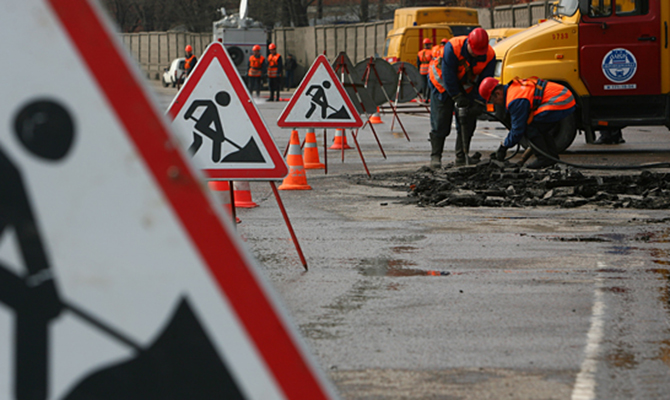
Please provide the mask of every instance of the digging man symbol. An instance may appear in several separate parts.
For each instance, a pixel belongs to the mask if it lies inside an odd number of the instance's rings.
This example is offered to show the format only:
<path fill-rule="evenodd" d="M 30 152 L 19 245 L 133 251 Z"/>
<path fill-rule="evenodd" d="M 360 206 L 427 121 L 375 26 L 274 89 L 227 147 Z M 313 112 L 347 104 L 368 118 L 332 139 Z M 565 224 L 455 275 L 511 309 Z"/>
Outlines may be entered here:
<path fill-rule="evenodd" d="M 219 163 L 235 161 L 240 162 L 265 162 L 252 136 L 247 144 L 243 147 L 233 141 L 225 134 L 217 105 L 223 107 L 227 107 L 231 102 L 231 97 L 226 91 L 220 91 L 215 95 L 214 100 L 194 100 L 184 115 L 184 119 L 190 119 L 195 121 L 192 143 L 187 151 L 194 157 L 201 147 L 203 142 L 202 135 L 211 140 L 212 144 L 211 160 L 215 163 Z M 226 156 L 222 156 L 224 143 L 227 142 L 237 149 Z M 195 116 L 196 111 L 204 107 L 199 117 Z"/>
<path fill-rule="evenodd" d="M 310 107 L 305 117 L 309 119 L 313 114 L 318 106 L 320 107 L 321 115 L 321 119 L 350 119 L 350 116 L 346 110 L 345 106 L 343 106 L 338 110 L 330 105 L 327 99 L 325 90 L 331 88 L 332 83 L 328 81 L 323 81 L 321 85 L 311 85 L 304 95 L 311 96 L 311 102 Z M 328 116 L 327 113 L 329 108 L 335 111 Z"/>

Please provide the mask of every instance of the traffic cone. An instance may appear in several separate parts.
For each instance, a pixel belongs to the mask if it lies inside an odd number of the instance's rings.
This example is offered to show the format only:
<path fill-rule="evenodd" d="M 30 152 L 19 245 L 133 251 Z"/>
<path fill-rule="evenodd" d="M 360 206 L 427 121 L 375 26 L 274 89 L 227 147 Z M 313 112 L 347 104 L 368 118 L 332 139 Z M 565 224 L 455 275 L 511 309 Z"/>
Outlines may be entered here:
<path fill-rule="evenodd" d="M 252 199 L 250 189 L 250 185 L 248 181 L 234 181 L 233 185 L 234 189 L 234 200 L 235 207 L 242 208 L 253 208 L 259 206 Z"/>
<path fill-rule="evenodd" d="M 289 167 L 289 172 L 287 177 L 283 181 L 282 185 L 279 186 L 278 190 L 311 190 L 312 188 L 307 184 L 306 174 L 301 153 L 299 136 L 297 130 L 292 130 L 291 135 L 289 149 L 286 160 Z"/>
<path fill-rule="evenodd" d="M 347 143 L 346 134 L 343 129 L 338 128 L 335 135 L 333 145 L 328 149 L 343 149 L 341 148 L 347 149 L 351 149 L 351 148 Z"/>
<path fill-rule="evenodd" d="M 307 169 L 324 169 L 325 165 L 320 162 L 314 129 L 313 128 L 309 128 L 306 134 L 304 148 L 303 152 L 304 168 Z"/>
<path fill-rule="evenodd" d="M 380 117 L 379 112 L 379 107 L 377 107 L 377 112 L 372 115 L 369 119 L 369 122 L 372 124 L 379 124 L 383 123 Z"/>
<path fill-rule="evenodd" d="M 209 187 L 221 201 L 224 208 L 232 217 L 232 207 L 230 199 L 230 189 L 228 181 L 209 181 L 208 184 Z M 241 223 L 240 219 L 236 217 L 236 223 Z"/>

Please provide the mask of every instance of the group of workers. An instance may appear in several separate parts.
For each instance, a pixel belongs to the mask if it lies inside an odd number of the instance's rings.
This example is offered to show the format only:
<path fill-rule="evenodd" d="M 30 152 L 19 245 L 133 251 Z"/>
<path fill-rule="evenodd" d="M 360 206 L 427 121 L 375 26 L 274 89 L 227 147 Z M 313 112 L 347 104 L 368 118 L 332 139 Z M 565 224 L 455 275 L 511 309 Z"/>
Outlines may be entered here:
<path fill-rule="evenodd" d="M 530 143 L 535 159 L 525 167 L 533 169 L 544 168 L 555 164 L 559 158 L 554 138 L 557 133 L 563 119 L 570 117 L 576 109 L 576 102 L 570 90 L 565 86 L 538 78 L 518 79 L 502 84 L 493 77 L 495 70 L 495 52 L 490 45 L 487 32 L 481 28 L 476 28 L 467 35 L 442 40 L 443 46 L 432 47 L 432 41 L 428 38 L 423 40 L 424 48 L 418 52 L 417 61 L 420 73 L 424 77 L 425 97 L 430 99 L 430 131 L 429 136 L 431 147 L 430 168 L 440 169 L 445 140 L 450 133 L 454 114 L 456 118 L 455 166 L 479 163 L 480 153 L 469 155 L 470 143 L 476 127 L 477 119 L 488 103 L 503 107 L 510 121 L 509 132 L 492 157 L 502 162 L 506 159 L 507 150 L 515 146 L 525 137 Z M 624 142 L 620 130 L 602 133 L 596 144 L 616 144 Z"/>
<path fill-rule="evenodd" d="M 280 101 L 280 93 L 283 83 L 285 88 L 290 89 L 293 85 L 294 72 L 297 67 L 297 64 L 291 53 L 287 55 L 286 65 L 282 60 L 282 56 L 277 52 L 275 43 L 271 43 L 268 47 L 269 53 L 266 58 L 260 54 L 261 49 L 260 45 L 253 46 L 252 53 L 248 61 L 248 71 L 247 75 L 250 93 L 256 92 L 258 98 L 262 85 L 262 76 L 267 75 L 270 95 L 268 101 Z"/>

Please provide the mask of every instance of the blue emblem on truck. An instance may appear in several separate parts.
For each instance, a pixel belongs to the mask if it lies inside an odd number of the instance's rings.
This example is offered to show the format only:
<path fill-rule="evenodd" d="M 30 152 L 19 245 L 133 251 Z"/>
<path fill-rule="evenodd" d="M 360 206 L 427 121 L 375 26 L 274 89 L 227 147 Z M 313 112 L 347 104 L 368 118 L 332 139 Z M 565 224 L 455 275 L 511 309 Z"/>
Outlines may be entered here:
<path fill-rule="evenodd" d="M 605 76 L 611 81 L 617 83 L 622 83 L 628 81 L 635 75 L 637 68 L 637 62 L 635 56 L 629 50 L 622 48 L 617 48 L 608 52 L 603 59 L 602 64 L 602 69 Z"/>

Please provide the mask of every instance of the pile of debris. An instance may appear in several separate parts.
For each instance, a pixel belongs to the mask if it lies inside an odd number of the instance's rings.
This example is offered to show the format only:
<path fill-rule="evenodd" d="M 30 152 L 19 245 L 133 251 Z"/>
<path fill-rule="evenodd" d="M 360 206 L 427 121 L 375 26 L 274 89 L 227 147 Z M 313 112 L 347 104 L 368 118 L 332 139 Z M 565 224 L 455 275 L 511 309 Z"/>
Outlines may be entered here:
<path fill-rule="evenodd" d="M 461 206 L 476 207 L 481 206 L 500 207 L 557 206 L 568 208 L 578 207 L 589 204 L 601 207 L 617 208 L 666 209 L 670 208 L 670 174 L 644 171 L 636 175 L 600 175 L 587 176 L 576 169 L 559 166 L 539 171 L 524 169 L 512 164 L 506 164 L 493 160 L 484 160 L 478 165 L 434 171 L 425 167 L 413 174 L 410 179 L 409 195 L 419 206 Z"/>

